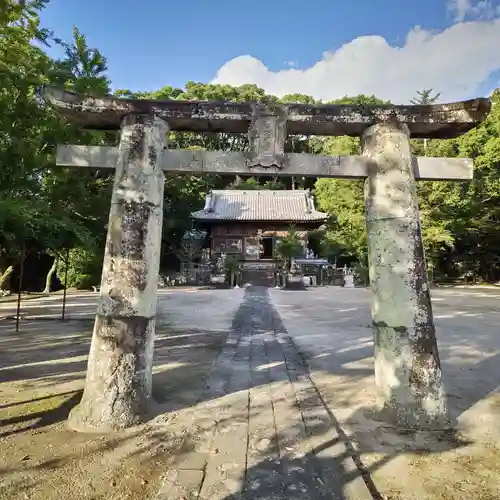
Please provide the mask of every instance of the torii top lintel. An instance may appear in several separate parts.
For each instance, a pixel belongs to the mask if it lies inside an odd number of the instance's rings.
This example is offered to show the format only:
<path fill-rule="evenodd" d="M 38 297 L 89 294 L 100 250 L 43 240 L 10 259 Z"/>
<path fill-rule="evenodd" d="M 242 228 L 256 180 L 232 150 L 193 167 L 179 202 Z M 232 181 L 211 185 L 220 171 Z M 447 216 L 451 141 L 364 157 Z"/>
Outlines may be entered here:
<path fill-rule="evenodd" d="M 286 134 L 336 136 L 342 135 L 360 136 L 368 126 L 378 122 L 396 120 L 407 125 L 413 138 L 452 138 L 464 134 L 484 120 L 491 109 L 491 102 L 487 97 L 446 104 L 422 105 L 347 105 L 271 104 L 194 101 L 167 100 L 163 101 L 84 96 L 50 87 L 46 87 L 41 90 L 44 100 L 70 121 L 84 128 L 99 130 L 119 130 L 123 117 L 132 114 L 148 114 L 155 115 L 167 121 L 172 131 L 247 133 L 256 110 L 261 115 L 274 116 L 286 124 Z"/>

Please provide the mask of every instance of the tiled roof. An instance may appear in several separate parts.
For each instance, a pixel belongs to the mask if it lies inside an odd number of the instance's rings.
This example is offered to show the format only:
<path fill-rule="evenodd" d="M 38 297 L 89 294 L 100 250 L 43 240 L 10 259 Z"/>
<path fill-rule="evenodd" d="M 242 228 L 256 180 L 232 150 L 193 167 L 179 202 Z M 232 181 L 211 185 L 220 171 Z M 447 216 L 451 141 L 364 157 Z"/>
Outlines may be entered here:
<path fill-rule="evenodd" d="M 214 190 L 207 197 L 204 209 L 191 214 L 194 219 L 210 221 L 218 220 L 275 221 L 303 222 L 310 221 L 324 221 L 329 215 L 315 210 L 313 199 L 308 191 L 300 190 L 285 191 L 261 190 Z"/>

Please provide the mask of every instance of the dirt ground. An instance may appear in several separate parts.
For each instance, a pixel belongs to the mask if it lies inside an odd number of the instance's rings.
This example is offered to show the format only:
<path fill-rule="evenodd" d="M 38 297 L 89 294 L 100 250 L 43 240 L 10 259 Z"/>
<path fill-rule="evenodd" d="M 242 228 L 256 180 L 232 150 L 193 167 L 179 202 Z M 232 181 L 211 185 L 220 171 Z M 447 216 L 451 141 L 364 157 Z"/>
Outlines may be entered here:
<path fill-rule="evenodd" d="M 378 421 L 374 415 L 375 389 L 373 373 L 372 340 L 368 290 L 324 289 L 294 293 L 272 290 L 271 296 L 286 328 L 300 350 L 306 355 L 313 379 L 335 416 L 357 450 L 364 469 L 368 472 L 377 490 L 391 500 L 459 500 L 466 499 L 491 500 L 500 498 L 500 342 L 500 294 L 498 290 L 466 289 L 432 290 L 433 307 L 444 380 L 451 414 L 457 423 L 457 431 L 453 433 L 400 433 Z M 314 301 L 314 312 L 307 316 Z"/>
<path fill-rule="evenodd" d="M 203 387 L 211 365 L 227 335 L 227 331 L 207 331 L 180 329 L 164 326 L 158 329 L 155 357 L 154 396 L 159 405 L 159 417 L 144 426 L 109 437 L 77 434 L 66 429 L 65 421 L 72 407 L 76 405 L 81 397 L 92 326 L 91 320 L 61 323 L 50 321 L 35 321 L 23 323 L 21 334 L 14 334 L 14 323 L 0 325 L 0 500 L 32 499 L 55 500 L 70 498 L 75 500 L 126 499 L 134 500 L 152 498 L 160 486 L 161 476 L 165 473 L 172 455 L 182 453 L 182 445 L 200 391 Z"/>
<path fill-rule="evenodd" d="M 65 421 L 70 410 L 79 400 L 83 386 L 92 325 L 95 296 L 72 298 L 67 315 L 76 319 L 64 322 L 53 320 L 60 308 L 55 299 L 30 300 L 24 309 L 39 320 L 24 319 L 17 334 L 13 320 L 0 320 L 0 499 L 72 500 L 105 499 L 145 500 L 154 497 L 173 458 L 191 451 L 185 437 L 197 435 L 196 415 L 201 403 L 197 403 L 212 364 L 231 328 L 231 321 L 244 293 L 236 290 L 175 293 L 160 296 L 159 323 L 155 359 L 154 395 L 159 404 L 158 417 L 143 426 L 108 437 L 77 434 L 66 429 Z M 381 498 L 393 500 L 491 500 L 500 498 L 500 300 L 499 291 L 450 289 L 433 291 L 433 302 L 441 360 L 451 414 L 458 422 L 456 433 L 408 433 L 397 432 L 376 419 L 372 411 L 375 400 L 369 302 L 369 291 L 332 288 L 291 292 L 271 290 L 270 297 L 288 333 L 307 360 L 312 378 L 332 414 L 349 438 L 374 492 Z"/>

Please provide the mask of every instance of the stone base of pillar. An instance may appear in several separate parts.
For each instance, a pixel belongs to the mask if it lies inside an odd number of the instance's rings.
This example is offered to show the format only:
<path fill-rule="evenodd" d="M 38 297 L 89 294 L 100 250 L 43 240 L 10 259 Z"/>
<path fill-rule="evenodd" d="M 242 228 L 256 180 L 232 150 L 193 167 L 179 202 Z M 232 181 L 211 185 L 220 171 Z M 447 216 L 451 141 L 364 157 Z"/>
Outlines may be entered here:
<path fill-rule="evenodd" d="M 456 419 L 442 417 L 434 420 L 429 420 L 418 406 L 412 407 L 405 409 L 399 406 L 395 406 L 386 404 L 385 406 L 376 408 L 370 415 L 371 418 L 396 429 L 399 432 L 408 432 L 408 433 L 425 431 L 434 432 L 446 432 L 453 431 L 457 425 Z"/>
<path fill-rule="evenodd" d="M 378 418 L 401 429 L 428 430 L 449 430 L 457 423 L 449 417 L 446 396 L 443 387 L 440 367 L 436 365 L 437 355 L 437 345 L 432 346 L 435 333 L 422 331 L 423 327 L 408 329 L 404 332 L 399 328 L 390 327 L 386 325 L 376 324 L 374 328 L 375 360 L 375 377 L 377 389 L 377 414 Z M 429 349 L 422 350 L 422 338 L 430 339 Z"/>
<path fill-rule="evenodd" d="M 105 433 L 122 429 L 145 422 L 152 416 L 156 405 L 151 396 L 152 376 L 152 363 L 154 343 L 155 318 L 130 317 L 118 319 L 97 315 L 94 328 L 94 333 L 90 352 L 85 390 L 80 404 L 71 411 L 68 420 L 69 428 L 76 431 Z"/>

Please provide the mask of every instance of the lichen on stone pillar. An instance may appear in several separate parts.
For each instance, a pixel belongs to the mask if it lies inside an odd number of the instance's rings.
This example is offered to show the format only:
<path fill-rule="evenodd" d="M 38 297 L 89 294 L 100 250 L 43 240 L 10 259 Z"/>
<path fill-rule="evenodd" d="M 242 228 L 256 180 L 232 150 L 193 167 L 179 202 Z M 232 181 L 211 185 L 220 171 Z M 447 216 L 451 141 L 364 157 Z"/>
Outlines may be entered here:
<path fill-rule="evenodd" d="M 375 376 L 380 417 L 400 427 L 414 429 L 450 428 L 450 424 L 443 385 L 431 303 L 426 263 L 424 253 L 408 126 L 394 122 L 374 124 L 366 130 L 362 137 L 363 154 L 372 161 L 365 184 L 365 203 L 369 253 L 369 268 L 372 297 L 372 316 L 374 332 L 375 362 Z"/>
<path fill-rule="evenodd" d="M 73 430 L 104 432 L 129 427 L 147 420 L 152 401 L 152 364 L 154 344 L 157 289 L 162 231 L 164 176 L 162 169 L 162 155 L 166 145 L 168 126 L 163 120 L 147 115 L 129 115 L 123 121 L 109 219 L 100 294 L 89 357 L 85 388 L 81 402 L 70 414 L 68 424 Z"/>

